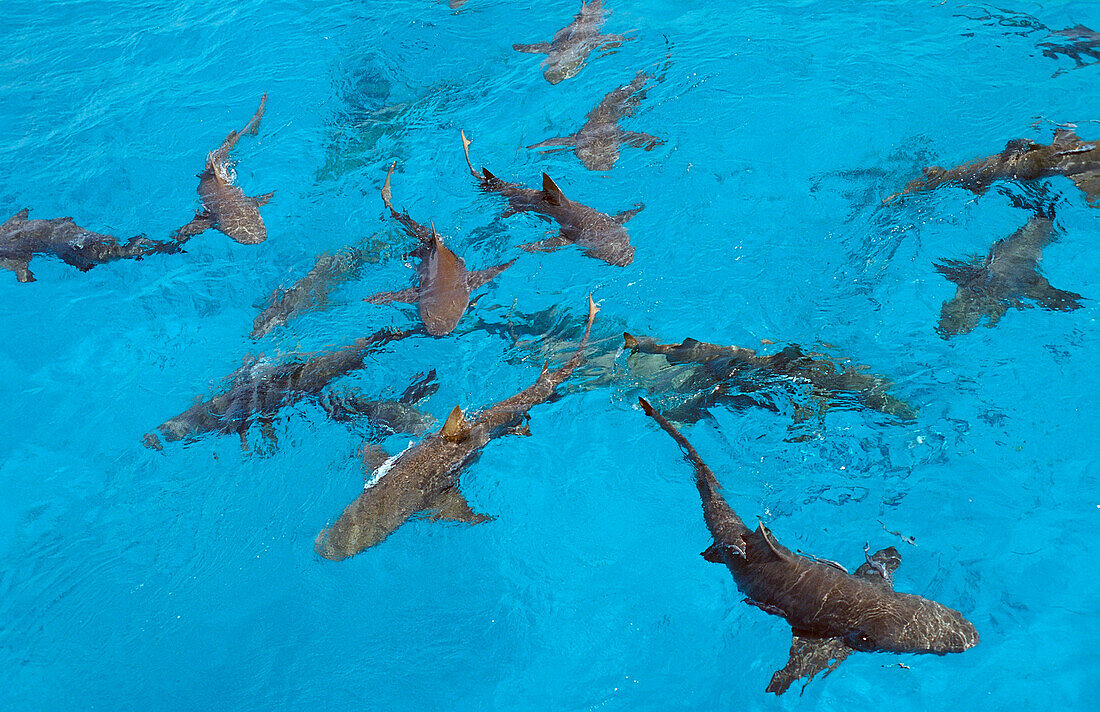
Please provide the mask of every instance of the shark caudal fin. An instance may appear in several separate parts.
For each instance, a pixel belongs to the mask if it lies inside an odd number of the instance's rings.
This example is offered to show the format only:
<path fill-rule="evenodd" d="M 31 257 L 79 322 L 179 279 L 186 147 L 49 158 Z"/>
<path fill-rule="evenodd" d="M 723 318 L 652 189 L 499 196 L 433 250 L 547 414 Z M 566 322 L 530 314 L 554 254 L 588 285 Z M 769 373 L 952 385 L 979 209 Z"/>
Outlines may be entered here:
<path fill-rule="evenodd" d="M 391 177 L 396 167 L 397 162 L 396 158 L 391 164 L 387 172 L 381 192 L 381 196 L 384 202 L 384 205 L 393 212 L 396 213 L 392 203 Z"/>

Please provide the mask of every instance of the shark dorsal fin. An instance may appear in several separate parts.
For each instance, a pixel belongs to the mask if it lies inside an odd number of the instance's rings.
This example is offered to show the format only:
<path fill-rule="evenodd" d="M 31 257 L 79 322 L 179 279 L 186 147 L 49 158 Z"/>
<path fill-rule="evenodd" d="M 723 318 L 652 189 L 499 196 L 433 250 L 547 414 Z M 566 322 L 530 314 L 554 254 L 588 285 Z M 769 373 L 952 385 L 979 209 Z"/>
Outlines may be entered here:
<path fill-rule="evenodd" d="M 497 177 L 486 168 L 482 167 L 482 172 L 483 176 L 486 181 L 495 182 L 499 180 Z"/>
<path fill-rule="evenodd" d="M 460 407 L 456 405 L 449 415 L 441 431 L 442 439 L 452 442 L 459 442 L 465 439 L 469 434 L 470 427 Z"/>
<path fill-rule="evenodd" d="M 567 200 L 561 190 L 548 174 L 542 173 L 543 185 L 542 191 L 544 200 L 553 205 L 563 205 Z"/>
<path fill-rule="evenodd" d="M 627 332 L 624 332 L 624 344 L 623 348 L 632 350 L 632 351 L 636 349 L 639 343 L 636 337 L 633 336 Z"/>
<path fill-rule="evenodd" d="M 699 346 L 701 342 L 693 338 L 688 337 L 684 339 L 680 346 L 688 348 L 693 348 Z"/>
<path fill-rule="evenodd" d="M 30 209 L 24 208 L 23 209 L 14 214 L 12 217 L 0 224 L 0 228 L 11 229 L 17 225 L 28 220 L 29 210 Z"/>
<path fill-rule="evenodd" d="M 866 561 L 855 571 L 854 576 L 873 582 L 887 589 L 892 590 L 893 573 L 900 566 L 900 555 L 896 548 L 891 546 L 868 556 L 865 551 Z"/>
<path fill-rule="evenodd" d="M 772 534 L 762 521 L 759 521 L 758 527 L 755 533 L 764 545 L 767 552 L 772 556 L 778 559 L 782 559 L 787 558 L 787 552 L 775 540 Z"/>

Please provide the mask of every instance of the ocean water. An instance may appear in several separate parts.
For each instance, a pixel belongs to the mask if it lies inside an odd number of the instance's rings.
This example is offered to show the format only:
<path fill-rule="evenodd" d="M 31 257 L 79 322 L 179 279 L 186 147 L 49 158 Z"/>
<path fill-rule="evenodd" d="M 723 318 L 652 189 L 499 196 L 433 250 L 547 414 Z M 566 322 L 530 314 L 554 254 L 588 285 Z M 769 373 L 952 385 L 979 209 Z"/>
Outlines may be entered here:
<path fill-rule="evenodd" d="M 269 240 L 246 247 L 212 230 L 189 242 L 186 253 L 111 263 L 83 273 L 46 255 L 34 258 L 32 284 L 0 271 L 0 709 L 11 710 L 573 710 L 960 709 L 1093 709 L 1100 631 L 1098 421 L 1100 402 L 1098 213 L 1067 180 L 1049 180 L 1058 231 L 1040 266 L 1051 284 L 1087 297 L 1076 312 L 1011 309 L 996 326 L 944 340 L 934 331 L 941 304 L 955 293 L 933 262 L 981 254 L 1027 221 L 1010 187 L 978 196 L 954 187 L 882 205 L 926 164 L 954 165 L 999 151 L 1013 137 L 1049 142 L 1056 125 L 1073 122 L 1082 138 L 1100 140 L 1099 68 L 1040 53 L 1049 32 L 1080 24 L 1100 30 L 1100 3 L 909 2 L 608 0 L 607 32 L 631 32 L 634 39 L 557 86 L 544 81 L 537 57 L 510 47 L 547 40 L 577 12 L 579 2 L 380 0 L 322 2 L 278 0 L 5 1 L 0 51 L 0 220 L 26 206 L 36 218 L 68 216 L 95 232 L 163 238 L 192 217 L 204 158 L 269 95 L 262 126 L 234 149 L 238 181 L 249 195 L 276 191 L 263 213 Z M 727 571 L 698 556 L 709 542 L 688 464 L 635 405 L 640 383 L 626 378 L 597 388 L 580 376 L 567 396 L 531 410 L 531 438 L 498 438 L 462 476 L 463 492 L 494 521 L 473 527 L 412 520 L 375 548 L 337 564 L 314 554 L 314 538 L 362 490 L 361 431 L 330 420 L 310 401 L 285 409 L 275 423 L 277 447 L 253 428 L 247 453 L 234 436 L 211 436 L 150 451 L 141 436 L 222 386 L 244 358 L 320 351 L 387 326 L 412 325 L 414 310 L 364 304 L 362 296 L 412 284 L 402 239 L 377 197 L 387 165 L 395 159 L 394 203 L 439 229 L 474 269 L 518 257 L 450 338 L 411 338 L 379 351 L 339 384 L 394 398 L 416 374 L 435 368 L 441 388 L 422 406 L 440 419 L 456 404 L 478 411 L 534 382 L 546 352 L 565 353 L 570 345 L 529 335 L 518 343 L 475 325 L 549 311 L 576 335 L 588 291 L 602 304 L 595 331 L 607 359 L 628 370 L 620 332 L 773 350 L 792 342 L 884 373 L 920 415 L 909 422 L 847 404 L 792 430 L 791 408 L 719 408 L 686 430 L 747 522 L 760 516 L 786 546 L 857 566 L 865 545 L 902 551 L 896 587 L 959 608 L 980 630 L 981 644 L 958 656 L 854 654 L 829 677 L 775 698 L 763 689 L 786 660 L 791 633 L 783 621 L 744 604 Z M 508 180 L 534 185 L 544 170 L 573 198 L 611 214 L 645 203 L 629 226 L 637 257 L 624 269 L 586 258 L 575 248 L 530 255 L 517 246 L 546 236 L 547 224 L 524 214 L 500 220 L 504 201 L 478 193 L 462 156 L 459 129 L 471 136 L 473 161 Z M 624 127 L 664 139 L 652 152 L 627 148 L 611 172 L 588 172 L 571 152 L 542 155 L 524 146 L 577 130 L 598 99 L 643 69 L 662 75 Z M 247 334 L 272 291 L 306 273 L 318 254 L 365 241 L 373 261 L 318 309 L 255 341 Z M 394 454 L 416 438 L 400 434 L 383 443 Z"/>

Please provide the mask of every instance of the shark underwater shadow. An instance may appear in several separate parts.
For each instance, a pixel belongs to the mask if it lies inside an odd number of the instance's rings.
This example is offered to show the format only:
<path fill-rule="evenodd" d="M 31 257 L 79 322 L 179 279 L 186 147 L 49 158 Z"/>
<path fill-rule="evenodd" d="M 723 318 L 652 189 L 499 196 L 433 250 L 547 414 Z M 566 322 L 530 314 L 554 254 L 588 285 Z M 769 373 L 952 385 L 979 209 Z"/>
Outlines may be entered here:
<path fill-rule="evenodd" d="M 419 283 L 417 287 L 376 294 L 364 300 L 373 304 L 387 304 L 393 302 L 416 303 L 421 320 L 430 335 L 439 336 L 451 333 L 469 306 L 471 292 L 488 283 L 513 264 L 515 260 L 479 271 L 467 271 L 463 260 L 445 245 L 441 236 L 435 231 L 434 226 L 426 227 L 413 220 L 406 212 L 398 213 L 392 205 L 390 180 L 396 165 L 396 160 L 389 168 L 382 191 L 383 202 L 408 236 L 418 239 L 420 245 L 409 255 L 419 260 L 417 271 Z"/>
<path fill-rule="evenodd" d="M 624 43 L 634 38 L 623 35 L 613 34 L 606 35 L 600 34 L 600 28 L 611 11 L 603 9 L 602 0 L 592 0 L 582 4 L 581 9 L 570 24 L 555 33 L 551 42 L 542 42 L 531 44 L 513 44 L 513 49 L 518 52 L 536 54 L 548 54 L 543 63 L 545 67 L 544 76 L 549 83 L 556 84 L 575 75 L 584 67 L 591 52 L 597 49 L 605 50 L 601 57 L 611 53 Z"/>
<path fill-rule="evenodd" d="M 621 145 L 633 146 L 648 151 L 665 142 L 661 139 L 645 133 L 624 130 L 618 125 L 621 119 L 633 115 L 638 105 L 645 98 L 646 84 L 655 76 L 640 70 L 631 82 L 608 93 L 586 116 L 586 122 L 578 131 L 567 136 L 553 138 L 528 146 L 528 148 L 550 152 L 572 150 L 587 168 L 594 171 L 610 171 L 618 159 Z"/>
<path fill-rule="evenodd" d="M 260 422 L 263 436 L 271 442 L 275 442 L 274 419 L 281 409 L 307 399 L 315 399 L 333 420 L 346 421 L 356 414 L 375 419 L 372 425 L 398 432 L 409 432 L 426 423 L 425 417 L 411 406 L 435 390 L 429 384 L 434 378 L 434 371 L 427 379 L 415 382 L 406 392 L 401 407 L 388 407 L 363 398 L 355 391 L 340 393 L 325 390 L 333 380 L 364 367 L 366 357 L 384 345 L 416 334 L 420 330 L 402 331 L 381 330 L 369 336 L 357 339 L 349 346 L 303 359 L 295 358 L 285 361 L 259 359 L 246 364 L 228 377 L 229 387 L 211 398 L 199 402 L 157 427 L 167 442 L 196 438 L 208 432 L 223 434 L 235 433 L 240 437 L 242 449 L 248 450 L 247 435 L 254 420 Z M 151 432 L 143 437 L 144 445 L 160 451 L 164 447 L 155 433 Z"/>
<path fill-rule="evenodd" d="M 183 252 L 182 242 L 177 240 L 159 241 L 151 240 L 141 235 L 130 238 L 124 243 L 112 236 L 97 233 L 78 226 L 71 217 L 48 219 L 28 219 L 29 211 L 25 207 L 0 225 L 0 268 L 14 272 L 17 280 L 22 283 L 34 282 L 35 278 L 28 265 L 35 255 L 52 255 L 85 273 L 96 266 L 123 259 L 139 260 L 150 254 L 171 254 Z"/>
<path fill-rule="evenodd" d="M 267 203 L 275 193 L 268 193 L 254 198 L 246 196 L 241 188 L 235 184 L 236 174 L 229 161 L 229 154 L 242 135 L 255 135 L 266 106 L 267 94 L 263 93 L 257 111 L 241 131 L 231 131 L 218 149 L 208 154 L 204 171 L 198 175 L 200 180 L 197 190 L 203 205 L 192 220 L 174 233 L 175 238 L 183 242 L 213 227 L 240 244 L 258 244 L 267 239 L 266 228 L 258 209 Z"/>
<path fill-rule="evenodd" d="M 981 196 L 994 182 L 1003 181 L 1032 182 L 1040 179 L 1060 176 L 1068 178 L 1085 194 L 1088 205 L 1100 208 L 1100 142 L 1083 141 L 1070 129 L 1057 129 L 1049 146 L 1026 139 L 1016 139 L 1008 142 L 1004 150 L 999 153 L 948 169 L 938 166 L 929 166 L 923 169 L 924 177 L 910 181 L 904 189 L 889 196 L 882 203 L 888 203 L 899 197 L 933 190 L 944 185 L 957 185 Z"/>
<path fill-rule="evenodd" d="M 699 366 L 682 385 L 683 392 L 696 392 L 698 397 L 685 405 L 685 411 L 676 415 L 675 419 L 690 423 L 706 416 L 705 409 L 712 405 L 731 403 L 736 406 L 759 405 L 778 412 L 768 389 L 788 391 L 792 388 L 806 390 L 813 408 L 796 407 L 794 415 L 797 425 L 816 412 L 821 415 L 834 404 L 846 400 L 855 400 L 860 405 L 906 421 L 916 418 L 917 411 L 906 402 L 889 393 L 892 383 L 885 377 L 838 364 L 822 355 L 804 352 L 799 346 L 792 344 L 773 354 L 759 356 L 754 350 L 735 346 L 723 346 L 686 339 L 681 344 L 661 344 L 652 339 L 624 333 L 624 348 L 632 353 L 661 354 L 672 364 Z"/>
<path fill-rule="evenodd" d="M 936 332 L 944 338 L 971 332 L 984 320 L 987 327 L 993 328 L 1009 308 L 1024 309 L 1030 307 L 1032 302 L 1044 309 L 1055 311 L 1070 311 L 1081 308 L 1082 295 L 1053 287 L 1038 271 L 1043 249 L 1055 239 L 1054 209 L 1052 204 L 1026 206 L 1014 199 L 1018 207 L 1031 207 L 1035 211 L 1025 225 L 1012 234 L 994 243 L 986 255 L 963 260 L 945 260 L 934 264 L 935 269 L 957 286 L 955 297 L 943 303 Z"/>
<path fill-rule="evenodd" d="M 487 522 L 490 517 L 473 511 L 459 488 L 459 479 L 466 467 L 478 458 L 483 448 L 495 438 L 511 434 L 530 435 L 528 410 L 555 397 L 557 387 L 569 377 L 581 362 L 598 308 L 589 295 L 589 308 L 584 336 L 571 358 L 561 367 L 551 371 L 547 363 L 533 385 L 483 411 L 474 418 L 468 420 L 457 404 L 440 430 L 388 460 L 376 469 L 360 495 L 346 507 L 334 523 L 320 532 L 315 540 L 315 550 L 321 557 L 332 560 L 343 560 L 380 543 L 417 513 L 429 513 L 431 519 L 473 523 Z"/>
<path fill-rule="evenodd" d="M 774 673 L 766 691 L 782 695 L 796 679 L 807 678 L 807 685 L 817 673 L 831 674 L 853 651 L 942 654 L 965 651 L 980 642 L 977 630 L 958 611 L 917 595 L 896 592 L 893 587 L 893 574 L 900 564 L 900 555 L 893 546 L 868 556 L 852 575 L 835 563 L 794 553 L 780 544 L 761 520 L 756 531 L 750 530 L 722 496 L 719 481 L 684 436 L 644 399 L 638 399 L 643 411 L 675 440 L 694 469 L 695 482 L 702 501 L 704 519 L 714 541 L 702 554 L 707 561 L 726 565 L 748 604 L 785 619 L 793 630 L 788 663 Z"/>
<path fill-rule="evenodd" d="M 547 220 L 556 221 L 561 228 L 558 234 L 537 242 L 521 245 L 521 249 L 530 252 L 551 252 L 571 244 L 579 246 L 586 255 L 615 266 L 627 266 L 633 262 L 635 252 L 624 224 L 645 208 L 642 204 L 616 215 L 608 215 L 566 197 L 549 175 L 542 173 L 542 190 L 528 188 L 518 184 L 505 182 L 484 168 L 479 172 L 473 168 L 469 155 L 470 142 L 462 130 L 460 134 L 467 164 L 471 175 L 478 180 L 480 189 L 487 193 L 496 193 L 508 200 L 508 207 L 502 217 L 508 217 L 519 212 L 532 212 Z"/>

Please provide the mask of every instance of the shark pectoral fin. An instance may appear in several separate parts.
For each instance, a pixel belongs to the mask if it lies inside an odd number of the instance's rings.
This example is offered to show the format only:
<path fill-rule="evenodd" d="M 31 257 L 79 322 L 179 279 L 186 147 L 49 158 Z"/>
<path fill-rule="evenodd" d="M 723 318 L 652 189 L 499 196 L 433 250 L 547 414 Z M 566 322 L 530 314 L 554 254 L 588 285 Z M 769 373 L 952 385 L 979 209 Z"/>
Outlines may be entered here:
<path fill-rule="evenodd" d="M 381 446 L 376 443 L 364 442 L 360 449 L 360 455 L 365 475 L 365 479 L 369 479 L 377 469 L 383 465 L 389 458 L 388 454 Z"/>
<path fill-rule="evenodd" d="M 1078 174 L 1070 177 L 1076 186 L 1086 194 L 1087 201 L 1094 207 L 1100 207 L 1100 175 L 1100 171 L 1091 172 Z"/>
<path fill-rule="evenodd" d="M 474 512 L 462 494 L 457 487 L 450 487 L 442 492 L 433 499 L 429 508 L 431 512 L 430 518 L 434 520 L 446 520 L 474 524 L 490 521 L 492 517 Z"/>
<path fill-rule="evenodd" d="M 1082 307 L 1079 300 L 1083 298 L 1080 294 L 1052 287 L 1044 278 L 1027 289 L 1026 296 L 1035 301 L 1044 308 L 1059 311 L 1071 311 Z"/>
<path fill-rule="evenodd" d="M 857 568 L 853 575 L 878 584 L 892 591 L 892 576 L 900 565 L 900 555 L 896 548 L 891 546 L 866 557 L 866 561 Z"/>
<path fill-rule="evenodd" d="M 274 419 L 270 416 L 263 416 L 258 418 L 261 428 L 261 434 L 265 443 L 271 446 L 273 450 L 277 448 L 278 440 L 276 432 L 274 428 Z"/>
<path fill-rule="evenodd" d="M 460 406 L 456 405 L 449 415 L 440 432 L 442 439 L 453 442 L 459 442 L 465 439 L 469 435 L 470 427 L 469 423 L 465 418 Z"/>
<path fill-rule="evenodd" d="M 614 219 L 621 224 L 625 224 L 642 210 L 645 208 L 644 204 L 639 203 L 633 208 L 613 216 Z"/>
<path fill-rule="evenodd" d="M 1074 131 L 1070 129 L 1061 128 L 1056 130 L 1051 145 L 1058 146 L 1072 145 L 1081 142 L 1081 140 Z"/>
<path fill-rule="evenodd" d="M 410 303 L 416 303 L 419 299 L 419 288 L 406 288 L 408 289 L 386 292 L 382 292 L 366 298 L 363 300 L 373 304 L 387 304 L 393 302 Z"/>
<path fill-rule="evenodd" d="M 558 234 L 540 241 L 521 245 L 520 248 L 528 252 L 551 252 L 571 244 L 571 242 L 559 232 Z"/>
<path fill-rule="evenodd" d="M 629 131 L 622 132 L 622 141 L 634 147 L 641 148 L 647 151 L 651 150 L 655 147 L 664 143 L 662 139 L 645 133 Z"/>
<path fill-rule="evenodd" d="M 725 556 L 734 553 L 744 558 L 745 552 L 735 545 L 726 544 L 722 544 L 715 542 L 700 554 L 706 561 L 713 563 L 726 564 Z"/>
<path fill-rule="evenodd" d="M 268 203 L 273 197 L 276 191 L 271 191 L 271 192 L 257 196 L 251 198 L 257 207 L 262 207 Z"/>
<path fill-rule="evenodd" d="M 564 204 L 567 200 L 561 190 L 549 175 L 544 172 L 542 176 L 543 183 L 542 192 L 543 199 L 552 205 L 558 206 Z"/>
<path fill-rule="evenodd" d="M 840 637 L 826 638 L 805 638 L 794 634 L 787 664 L 781 669 L 775 672 L 766 690 L 779 695 L 785 692 L 795 680 L 806 678 L 807 684 L 818 672 L 824 672 L 823 678 L 834 670 L 846 659 L 851 650 Z"/>
<path fill-rule="evenodd" d="M 471 291 L 483 286 L 494 279 L 505 270 L 514 264 L 516 260 L 514 259 L 509 262 L 492 267 L 467 273 L 467 283 Z"/>
<path fill-rule="evenodd" d="M 29 269 L 29 258 L 23 259 L 8 258 L 6 259 L 0 259 L 0 269 L 6 269 L 14 272 L 18 281 L 22 283 L 26 283 L 36 281 Z"/>
<path fill-rule="evenodd" d="M 570 147 L 575 146 L 576 142 L 574 135 L 557 137 L 527 146 L 528 149 L 533 149 L 540 150 L 544 149 L 557 150 L 563 150 Z"/>
<path fill-rule="evenodd" d="M 193 219 L 173 233 L 172 238 L 180 242 L 183 242 L 205 231 L 214 227 L 215 221 L 212 214 L 208 211 L 197 211 Z"/>
<path fill-rule="evenodd" d="M 524 53 L 545 54 L 549 52 L 551 47 L 550 43 L 546 42 L 538 42 L 540 43 L 526 44 L 513 44 L 512 46 L 513 50 Z"/>

